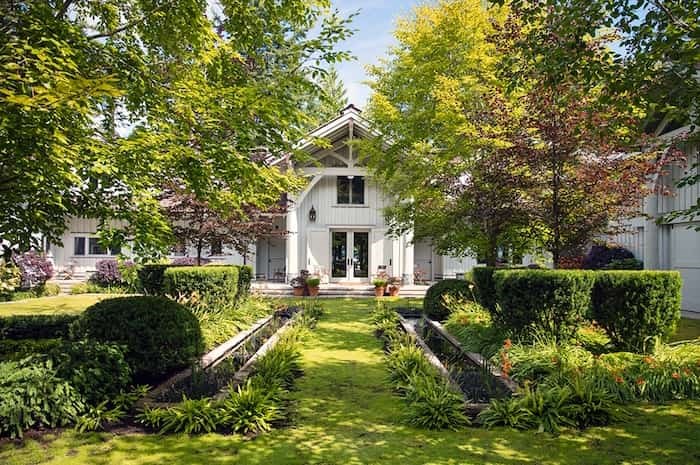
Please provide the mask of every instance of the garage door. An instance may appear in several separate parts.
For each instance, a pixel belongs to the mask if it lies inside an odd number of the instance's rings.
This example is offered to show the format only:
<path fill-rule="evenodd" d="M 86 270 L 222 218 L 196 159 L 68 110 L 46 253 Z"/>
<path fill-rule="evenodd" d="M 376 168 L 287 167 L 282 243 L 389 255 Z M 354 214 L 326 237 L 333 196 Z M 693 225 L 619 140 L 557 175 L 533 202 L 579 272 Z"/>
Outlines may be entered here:
<path fill-rule="evenodd" d="M 683 278 L 683 297 L 682 308 L 685 310 L 700 311 L 700 232 L 694 230 L 700 223 L 693 223 L 689 229 L 687 224 L 676 224 L 671 231 L 671 268 L 678 270 L 681 274 Z"/>

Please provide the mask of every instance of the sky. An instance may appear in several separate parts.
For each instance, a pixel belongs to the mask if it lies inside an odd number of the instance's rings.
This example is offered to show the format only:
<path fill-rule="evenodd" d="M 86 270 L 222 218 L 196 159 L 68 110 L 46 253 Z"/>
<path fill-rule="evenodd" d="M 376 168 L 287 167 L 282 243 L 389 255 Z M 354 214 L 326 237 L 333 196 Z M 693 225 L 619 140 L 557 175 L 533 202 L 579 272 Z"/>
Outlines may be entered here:
<path fill-rule="evenodd" d="M 394 44 L 393 33 L 397 19 L 409 15 L 413 7 L 421 2 L 417 0 L 332 0 L 333 7 L 339 10 L 342 16 L 346 16 L 354 12 L 359 12 L 350 27 L 355 30 L 354 36 L 340 44 L 339 48 L 350 51 L 357 59 L 337 65 L 338 72 L 346 87 L 349 102 L 354 104 L 360 108 L 364 107 L 371 90 L 363 83 L 367 80 L 366 65 L 377 64 L 380 58 L 385 55 L 389 47 Z"/>

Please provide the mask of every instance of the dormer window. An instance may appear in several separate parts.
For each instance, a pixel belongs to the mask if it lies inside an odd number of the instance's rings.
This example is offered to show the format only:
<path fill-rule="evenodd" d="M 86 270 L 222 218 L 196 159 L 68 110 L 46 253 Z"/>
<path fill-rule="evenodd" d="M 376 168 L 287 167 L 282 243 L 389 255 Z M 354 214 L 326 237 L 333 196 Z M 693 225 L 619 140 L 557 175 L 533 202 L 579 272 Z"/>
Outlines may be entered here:
<path fill-rule="evenodd" d="M 364 205 L 365 189 L 364 177 L 360 176 L 337 176 L 337 204 L 342 205 Z"/>

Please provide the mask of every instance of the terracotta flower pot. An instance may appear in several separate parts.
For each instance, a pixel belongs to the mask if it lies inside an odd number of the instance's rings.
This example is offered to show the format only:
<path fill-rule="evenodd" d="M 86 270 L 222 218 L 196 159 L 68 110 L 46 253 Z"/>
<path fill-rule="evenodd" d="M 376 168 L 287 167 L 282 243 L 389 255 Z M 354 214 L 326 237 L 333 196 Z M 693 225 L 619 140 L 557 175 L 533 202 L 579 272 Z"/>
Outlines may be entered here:
<path fill-rule="evenodd" d="M 385 288 L 383 287 L 375 287 L 375 296 L 378 297 L 382 297 L 384 294 Z"/>
<path fill-rule="evenodd" d="M 314 297 L 319 295 L 319 292 L 320 288 L 318 287 L 309 287 L 309 296 L 310 296 Z"/>
<path fill-rule="evenodd" d="M 389 295 L 393 297 L 399 296 L 400 286 L 392 285 L 388 287 Z"/>
<path fill-rule="evenodd" d="M 294 287 L 293 290 L 293 295 L 296 297 L 300 297 L 304 295 L 304 288 L 302 287 Z"/>

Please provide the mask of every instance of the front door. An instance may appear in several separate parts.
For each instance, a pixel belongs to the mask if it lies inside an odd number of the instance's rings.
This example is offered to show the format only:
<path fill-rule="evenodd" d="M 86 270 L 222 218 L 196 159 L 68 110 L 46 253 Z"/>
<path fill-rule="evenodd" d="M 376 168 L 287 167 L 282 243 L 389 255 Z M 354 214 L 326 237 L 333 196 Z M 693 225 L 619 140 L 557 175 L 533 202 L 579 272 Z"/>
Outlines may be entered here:
<path fill-rule="evenodd" d="M 331 274 L 331 278 L 337 281 L 348 280 L 365 280 L 369 278 L 369 233 L 365 231 L 331 231 L 331 245 L 332 267 Z"/>

